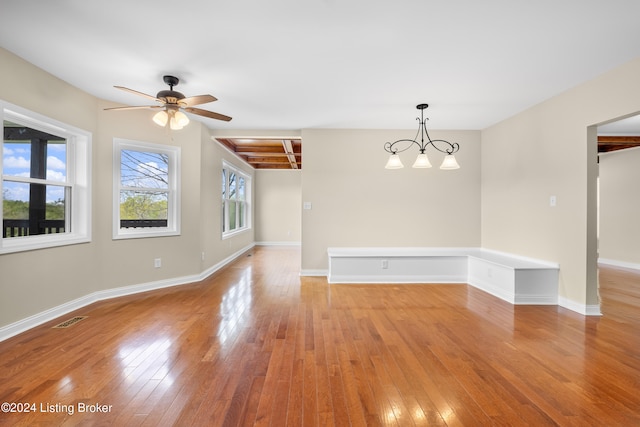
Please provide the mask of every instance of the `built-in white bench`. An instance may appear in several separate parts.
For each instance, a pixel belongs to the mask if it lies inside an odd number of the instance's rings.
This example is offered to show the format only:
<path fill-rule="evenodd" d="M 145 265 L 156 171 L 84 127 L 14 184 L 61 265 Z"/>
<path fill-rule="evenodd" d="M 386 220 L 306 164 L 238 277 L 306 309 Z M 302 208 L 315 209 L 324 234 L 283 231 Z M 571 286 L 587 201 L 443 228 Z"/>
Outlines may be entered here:
<path fill-rule="evenodd" d="M 478 248 L 344 248 L 333 247 L 328 249 L 329 266 L 328 281 L 333 284 L 340 283 L 467 283 L 513 304 L 554 305 L 558 304 L 558 286 L 559 264 Z"/>

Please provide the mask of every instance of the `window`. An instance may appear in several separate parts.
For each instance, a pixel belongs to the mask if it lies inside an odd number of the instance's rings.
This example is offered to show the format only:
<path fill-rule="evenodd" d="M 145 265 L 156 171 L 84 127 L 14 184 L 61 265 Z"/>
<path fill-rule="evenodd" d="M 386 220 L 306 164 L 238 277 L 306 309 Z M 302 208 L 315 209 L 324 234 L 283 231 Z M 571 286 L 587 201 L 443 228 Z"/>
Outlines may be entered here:
<path fill-rule="evenodd" d="M 180 235 L 180 206 L 178 186 L 180 148 L 140 142 L 114 139 L 114 210 L 113 239 Z"/>
<path fill-rule="evenodd" d="M 13 105 L 0 101 L 3 128 L 1 180 L 2 200 L 2 233 L 0 243 L 0 253 L 21 251 L 86 242 L 90 241 L 90 156 L 91 134 Z"/>
<path fill-rule="evenodd" d="M 228 237 L 236 233 L 250 228 L 250 194 L 251 180 L 250 176 L 244 173 L 230 164 L 223 161 L 222 178 L 222 222 L 223 238 Z"/>

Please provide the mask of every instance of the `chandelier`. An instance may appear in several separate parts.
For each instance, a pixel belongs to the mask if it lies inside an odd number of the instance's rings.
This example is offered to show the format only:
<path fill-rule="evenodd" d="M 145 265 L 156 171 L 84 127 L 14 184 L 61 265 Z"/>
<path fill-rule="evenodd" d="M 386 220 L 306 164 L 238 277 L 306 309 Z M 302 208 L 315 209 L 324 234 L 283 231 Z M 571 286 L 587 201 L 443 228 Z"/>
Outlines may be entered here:
<path fill-rule="evenodd" d="M 444 170 L 451 170 L 461 168 L 456 160 L 454 155 L 459 149 L 459 144 L 440 139 L 433 140 L 429 137 L 424 116 L 424 110 L 428 108 L 428 104 L 420 104 L 415 107 L 421 111 L 421 117 L 415 119 L 419 121 L 419 129 L 414 139 L 401 139 L 391 143 L 386 141 L 384 148 L 390 155 L 385 167 L 387 169 L 399 169 L 404 167 L 398 154 L 409 149 L 415 144 L 419 147 L 419 152 L 412 168 L 431 168 L 432 166 L 426 154 L 426 148 L 430 145 L 438 151 L 446 154 L 440 168 Z M 420 143 L 417 139 L 420 134 Z M 427 140 L 425 143 L 425 135 Z"/>

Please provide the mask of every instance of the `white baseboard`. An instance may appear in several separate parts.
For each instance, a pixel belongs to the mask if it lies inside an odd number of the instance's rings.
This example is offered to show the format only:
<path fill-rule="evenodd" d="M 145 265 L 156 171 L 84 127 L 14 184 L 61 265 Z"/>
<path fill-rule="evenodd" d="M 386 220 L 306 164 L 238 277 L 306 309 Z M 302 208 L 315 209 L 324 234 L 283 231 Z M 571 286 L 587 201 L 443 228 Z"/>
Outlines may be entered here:
<path fill-rule="evenodd" d="M 328 270 L 320 270 L 304 269 L 300 271 L 300 276 L 304 277 L 309 276 L 311 277 L 316 276 L 321 276 L 326 277 L 328 274 Z"/>
<path fill-rule="evenodd" d="M 258 246 L 293 246 L 300 247 L 302 242 L 298 241 L 276 241 L 278 242 L 272 241 L 264 241 L 260 242 L 256 242 L 255 245 Z"/>
<path fill-rule="evenodd" d="M 5 326 L 0 327 L 0 341 L 3 341 L 11 337 L 76 310 L 99 301 L 175 286 L 199 282 L 203 280 L 233 261 L 255 245 L 251 244 L 197 275 L 191 275 L 151 282 L 98 291 L 41 312 Z"/>
<path fill-rule="evenodd" d="M 640 264 L 623 261 L 609 259 L 603 258 L 599 258 L 598 261 L 599 264 L 603 264 L 612 266 L 617 267 L 632 269 L 636 270 L 640 270 Z"/>
<path fill-rule="evenodd" d="M 598 304 L 591 305 L 583 304 L 574 301 L 564 297 L 558 296 L 558 305 L 562 307 L 586 316 L 601 316 L 600 305 Z"/>

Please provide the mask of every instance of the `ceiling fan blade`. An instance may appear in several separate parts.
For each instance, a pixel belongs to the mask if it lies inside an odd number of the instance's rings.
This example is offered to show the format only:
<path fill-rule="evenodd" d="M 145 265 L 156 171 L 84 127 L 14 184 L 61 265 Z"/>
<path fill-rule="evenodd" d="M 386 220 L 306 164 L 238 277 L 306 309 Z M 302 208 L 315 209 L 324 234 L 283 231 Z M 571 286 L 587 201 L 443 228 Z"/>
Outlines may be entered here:
<path fill-rule="evenodd" d="M 211 95 L 201 95 L 197 96 L 194 96 L 185 98 L 180 100 L 179 103 L 189 107 L 191 106 L 203 104 L 213 102 L 217 100 L 218 99 Z"/>
<path fill-rule="evenodd" d="M 114 87 L 127 92 L 141 96 L 142 96 L 155 101 L 161 102 L 163 102 L 154 96 L 150 95 L 131 89 L 121 86 L 114 86 Z"/>
<path fill-rule="evenodd" d="M 183 109 L 186 110 L 184 111 L 202 116 L 214 119 L 225 121 L 230 121 L 232 118 L 228 116 L 213 112 L 197 108 L 188 107 Z"/>
<path fill-rule="evenodd" d="M 162 106 L 123 106 L 121 107 L 117 107 L 105 108 L 105 110 L 125 110 L 144 109 L 152 109 L 165 108 Z"/>

